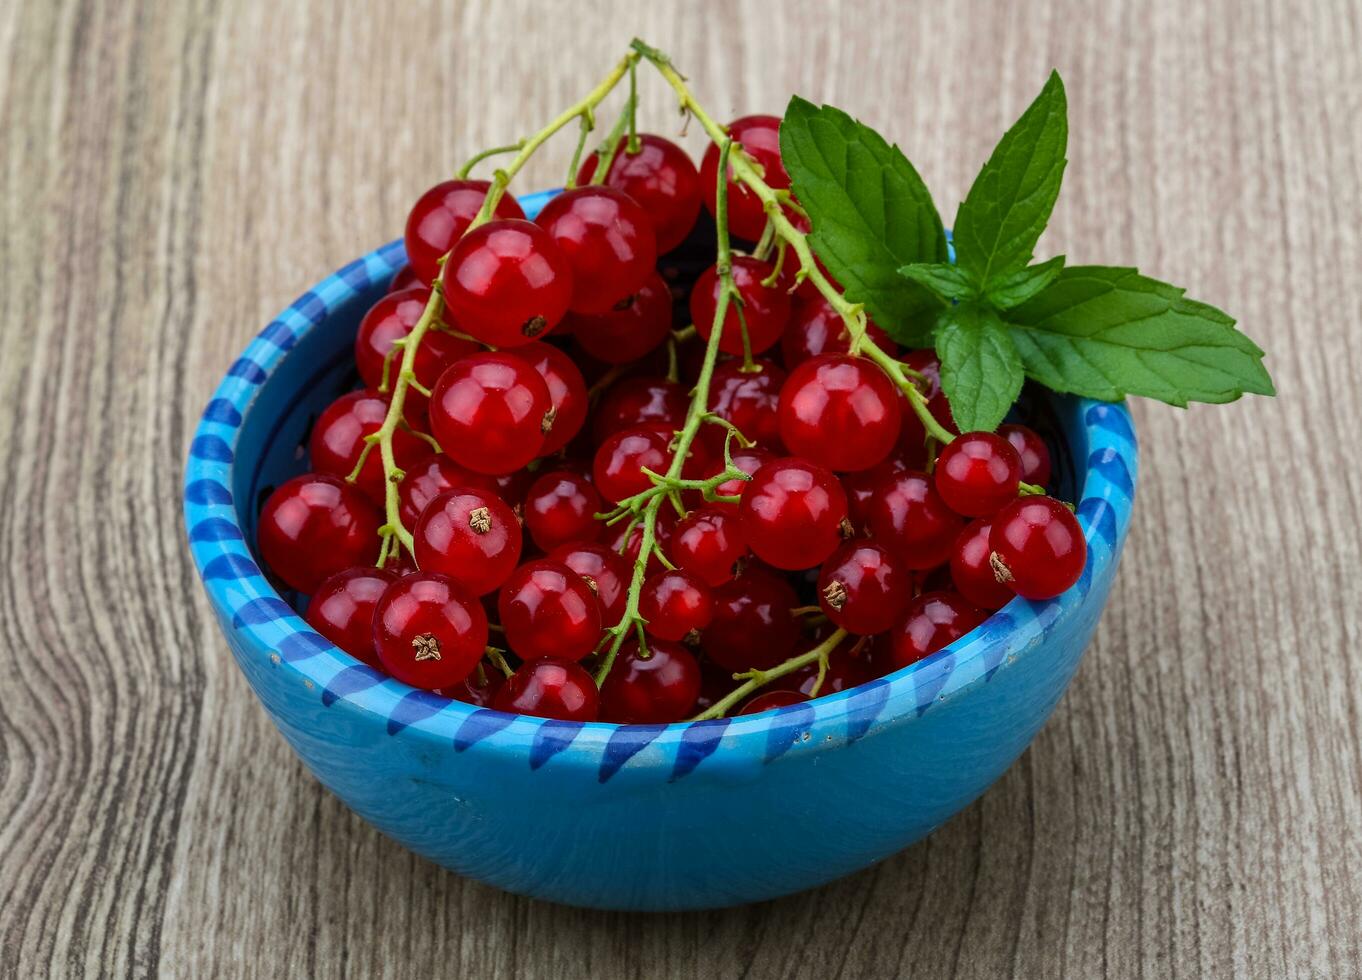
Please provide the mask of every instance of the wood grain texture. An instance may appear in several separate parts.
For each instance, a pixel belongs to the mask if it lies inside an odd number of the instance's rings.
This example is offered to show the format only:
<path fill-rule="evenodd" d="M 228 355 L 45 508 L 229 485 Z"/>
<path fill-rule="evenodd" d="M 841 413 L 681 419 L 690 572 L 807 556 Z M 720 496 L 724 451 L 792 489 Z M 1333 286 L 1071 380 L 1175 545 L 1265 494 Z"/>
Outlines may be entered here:
<path fill-rule="evenodd" d="M 15 0 L 0 4 L 0 939 L 0 975 L 199 975 L 633 977 L 1339 977 L 1362 976 L 1362 478 L 1352 449 L 1362 428 L 1362 242 L 1362 14 L 1355 0 L 995 4 L 987 0 L 922 5 L 787 0 L 777 20 L 766 3 L 402 3 Z M 590 85 L 636 32 L 670 51 L 718 116 L 781 108 L 790 91 L 847 107 L 899 140 L 942 202 L 957 201 L 997 136 L 1056 66 L 1068 82 L 1072 134 L 1066 187 L 1045 246 L 1076 260 L 1134 263 L 1232 311 L 1268 351 L 1281 398 L 1187 411 L 1137 404 L 1143 454 L 1140 499 L 1118 586 L 1070 694 L 1024 758 L 981 800 L 931 838 L 874 869 L 807 895 L 724 913 L 643 917 L 575 911 L 511 897 L 437 869 L 378 835 L 317 786 L 266 721 L 219 637 L 190 566 L 177 508 L 182 461 L 196 415 L 229 360 L 275 311 L 330 270 L 398 232 L 410 201 L 474 149 L 526 133 Z M 675 131 L 672 99 L 645 74 L 646 125 Z M 529 168 L 524 187 L 556 183 L 570 150 L 562 145 Z"/>

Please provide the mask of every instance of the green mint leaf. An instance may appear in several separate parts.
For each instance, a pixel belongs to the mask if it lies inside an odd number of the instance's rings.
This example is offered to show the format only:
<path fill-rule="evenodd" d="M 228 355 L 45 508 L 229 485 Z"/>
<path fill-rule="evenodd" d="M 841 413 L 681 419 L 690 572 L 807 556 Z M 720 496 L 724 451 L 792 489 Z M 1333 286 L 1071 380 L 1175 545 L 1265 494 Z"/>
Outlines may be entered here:
<path fill-rule="evenodd" d="M 954 418 L 961 431 L 993 431 L 1000 424 L 1020 392 L 1024 379 L 1022 362 L 1006 327 L 993 309 L 979 303 L 965 303 L 941 312 L 936 339 L 936 348 L 941 364 L 940 376 L 943 389 L 949 400 Z"/>
<path fill-rule="evenodd" d="M 1192 401 L 1223 403 L 1237 399 L 1246 392 L 1273 396 L 1275 389 L 1262 363 L 1264 352 L 1234 326 L 1234 320 L 1216 308 L 1183 297 L 1183 289 L 1139 275 L 1135 268 L 1067 267 L 1046 290 L 1008 313 L 1009 331 L 1029 376 L 1053 390 L 1113 401 L 1130 394 L 1150 397 L 1181 407 Z"/>
<path fill-rule="evenodd" d="M 780 127 L 781 156 L 794 193 L 811 218 L 811 245 L 832 276 L 841 284 L 849 301 L 863 303 L 871 317 L 897 341 L 909 346 L 923 346 L 929 342 L 931 318 L 940 304 L 927 290 L 898 276 L 897 269 L 907 264 L 947 261 L 947 247 L 942 223 L 923 181 L 898 147 L 887 143 L 878 133 L 834 107 L 814 105 L 796 96 L 791 99 Z"/>
<path fill-rule="evenodd" d="M 900 275 L 924 287 L 946 303 L 971 299 L 977 295 L 978 289 L 971 277 L 959 266 L 946 263 L 916 263 L 901 267 L 898 271 Z"/>
<path fill-rule="evenodd" d="M 1065 256 L 1057 256 L 1045 262 L 1030 266 L 1011 274 L 996 278 L 985 286 L 984 293 L 989 302 L 1000 311 L 1008 310 L 1025 302 L 1046 289 L 1061 273 L 1065 260 Z"/>
<path fill-rule="evenodd" d="M 1057 72 L 1052 72 L 1042 91 L 1013 127 L 1007 131 L 982 169 L 958 211 L 952 232 L 958 262 L 985 283 L 1025 267 L 1051 213 L 1061 185 L 1067 140 L 1067 111 L 1064 87 Z"/>

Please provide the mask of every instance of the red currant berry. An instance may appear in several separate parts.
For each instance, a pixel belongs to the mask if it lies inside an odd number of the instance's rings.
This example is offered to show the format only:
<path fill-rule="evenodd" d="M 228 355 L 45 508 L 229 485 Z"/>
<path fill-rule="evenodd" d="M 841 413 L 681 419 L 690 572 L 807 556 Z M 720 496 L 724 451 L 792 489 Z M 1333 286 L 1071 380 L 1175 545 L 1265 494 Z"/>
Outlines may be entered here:
<path fill-rule="evenodd" d="M 585 186 L 564 191 L 550 200 L 535 219 L 548 233 L 567 258 L 572 274 L 573 289 L 570 310 L 586 313 L 602 313 L 611 310 L 616 303 L 634 293 L 654 271 L 656 256 L 655 234 L 650 218 L 643 208 L 624 192 L 606 186 Z"/>
<path fill-rule="evenodd" d="M 857 635 L 871 635 L 890 629 L 912 596 L 911 574 L 887 548 L 870 541 L 847 541 L 822 565 L 818 581 L 819 605 L 832 623 Z"/>
<path fill-rule="evenodd" d="M 549 558 L 566 566 L 581 577 L 596 595 L 600 608 L 603 628 L 615 627 L 621 620 L 627 605 L 627 590 L 632 578 L 630 562 L 617 552 L 599 544 L 579 544 L 559 546 L 550 553 Z"/>
<path fill-rule="evenodd" d="M 754 669 L 770 669 L 790 657 L 799 639 L 799 628 L 792 613 L 799 601 L 794 589 L 783 577 L 758 566 L 750 566 L 738 577 L 714 590 L 714 611 L 710 624 L 702 634 L 701 645 L 707 656 L 721 667 L 733 673 Z"/>
<path fill-rule="evenodd" d="M 952 510 L 969 517 L 990 516 L 1017 496 L 1022 469 L 1020 458 L 1015 449 L 1001 436 L 988 432 L 970 432 L 957 437 L 940 452 L 933 475 L 937 491 Z"/>
<path fill-rule="evenodd" d="M 389 409 L 389 398 L 368 389 L 343 395 L 325 409 L 314 424 L 309 441 L 310 459 L 315 470 L 344 478 L 353 471 L 366 445 L 364 437 L 381 429 Z M 382 505 L 385 499 L 386 486 L 381 455 L 376 445 L 368 454 L 355 484 L 373 503 Z M 392 443 L 396 464 L 400 469 L 412 464 L 429 451 L 425 443 L 411 432 L 399 427 L 393 432 Z"/>
<path fill-rule="evenodd" d="M 940 365 L 936 353 L 929 348 L 910 352 L 901 359 L 906 366 L 926 379 L 918 385 L 926 399 L 929 412 L 951 434 L 958 432 L 949 405 L 940 383 Z M 916 413 L 908 404 L 905 395 L 902 407 L 902 424 L 900 442 L 908 460 L 916 469 L 926 465 L 925 449 L 926 431 Z"/>
<path fill-rule="evenodd" d="M 684 150 L 671 141 L 652 134 L 638 134 L 638 150 L 632 154 L 625 145 L 617 152 L 603 181 L 604 185 L 625 192 L 651 217 L 656 233 L 656 249 L 659 254 L 669 252 L 685 240 L 695 223 L 701 202 L 700 179 L 696 167 Z M 577 175 L 577 183 L 584 185 L 590 182 L 598 161 L 593 157 L 583 163 Z"/>
<path fill-rule="evenodd" d="M 493 708 L 504 712 L 570 721 L 585 722 L 595 721 L 599 715 L 599 692 L 590 674 L 578 664 L 560 659 L 541 659 L 525 663 L 501 685 L 493 701 Z"/>
<path fill-rule="evenodd" d="M 627 429 L 644 426 L 674 430 L 682 427 L 689 407 L 689 400 L 685 390 L 679 383 L 653 376 L 639 376 L 622 380 L 609 388 L 596 409 L 593 419 L 592 436 L 598 444 L 616 433 Z"/>
<path fill-rule="evenodd" d="M 576 472 L 561 470 L 544 474 L 532 485 L 525 500 L 524 511 L 525 526 L 536 546 L 546 553 L 564 544 L 590 543 L 600 536 L 605 526 L 594 516 L 603 509 L 601 497 L 589 480 Z"/>
<path fill-rule="evenodd" d="M 445 453 L 458 463 L 479 473 L 505 474 L 522 468 L 541 452 L 547 433 L 553 428 L 552 403 L 547 384 L 533 366 L 510 352 L 488 352 L 463 358 L 446 369 L 433 389 L 429 415 L 431 431 Z"/>
<path fill-rule="evenodd" d="M 448 688 L 441 689 L 437 692 L 448 698 L 478 707 L 491 707 L 497 693 L 504 682 L 503 675 L 485 669 L 481 679 L 476 669 L 462 681 Z"/>
<path fill-rule="evenodd" d="M 653 639 L 648 645 L 648 655 L 641 655 L 637 641 L 630 641 L 621 648 L 601 688 L 601 715 L 604 720 L 628 724 L 664 724 L 682 721 L 694 712 L 702 681 L 701 669 L 695 656 L 679 643 Z"/>
<path fill-rule="evenodd" d="M 917 597 L 910 605 L 891 635 L 891 656 L 896 669 L 908 666 L 943 648 L 971 631 L 985 620 L 987 614 L 967 603 L 963 597 L 951 592 L 928 592 Z"/>
<path fill-rule="evenodd" d="M 670 448 L 671 433 L 655 427 L 637 427 L 616 433 L 605 440 L 597 450 L 593 463 L 593 480 L 600 494 L 610 502 L 618 502 L 648 489 L 654 485 L 643 469 L 659 474 L 665 474 L 671 464 L 673 454 Z"/>
<path fill-rule="evenodd" d="M 499 593 L 498 612 L 509 646 L 523 661 L 552 656 L 576 662 L 593 651 L 600 640 L 602 629 L 600 609 L 595 593 L 581 577 L 564 564 L 548 559 L 541 559 L 523 565 L 514 571 Z"/>
<path fill-rule="evenodd" d="M 435 497 L 448 490 L 466 487 L 500 494 L 496 479 L 483 474 L 478 474 L 458 465 L 441 453 L 432 453 L 405 469 L 406 474 L 399 486 L 400 515 L 404 526 L 409 529 L 414 528 L 425 508 Z"/>
<path fill-rule="evenodd" d="M 309 473 L 286 482 L 274 491 L 264 505 L 259 519 L 258 543 L 261 556 L 271 571 L 289 587 L 310 595 L 323 580 L 349 567 L 374 562 L 380 547 L 377 534 L 381 521 L 380 513 L 357 488 L 332 475 Z"/>
<path fill-rule="evenodd" d="M 816 294 L 811 298 L 797 302 L 794 307 L 791 320 L 781 339 L 781 350 L 786 368 L 792 371 L 811 357 L 826 353 L 848 353 L 850 349 L 850 336 L 843 317 L 835 311 L 821 294 Z M 897 346 L 884 331 L 871 321 L 867 321 L 867 337 L 877 347 L 892 354 L 897 352 Z"/>
<path fill-rule="evenodd" d="M 855 471 L 867 469 L 886 459 L 899 437 L 901 420 L 899 391 L 885 373 L 868 359 L 840 354 L 823 354 L 806 361 L 793 371 L 781 392 L 779 420 L 781 437 L 788 450 L 838 471 Z"/>
<path fill-rule="evenodd" d="M 378 657 L 386 671 L 398 680 L 416 687 L 432 690 L 451 687 L 469 676 L 482 658 L 488 639 L 488 623 L 481 604 L 465 595 L 451 578 L 425 570 L 403 578 L 391 584 L 378 601 L 374 617 L 374 641 Z"/>
<path fill-rule="evenodd" d="M 1051 475 L 1051 457 L 1047 446 L 1040 436 L 1027 426 L 1016 424 L 1001 425 L 997 431 L 1016 451 L 1021 459 L 1022 469 L 1021 479 L 1025 482 L 1042 487 L 1049 483 Z"/>
<path fill-rule="evenodd" d="M 639 611 L 646 623 L 645 629 L 650 636 L 663 640 L 681 641 L 694 631 L 702 630 L 710 623 L 713 613 L 713 599 L 709 586 L 691 574 L 680 570 L 665 570 L 648 578 L 643 584 L 639 602 Z"/>
<path fill-rule="evenodd" d="M 719 364 L 714 370 L 709 391 L 708 407 L 710 411 L 737 427 L 746 438 L 762 446 L 777 448 L 781 446 L 779 426 L 781 390 L 786 378 L 785 371 L 769 360 L 756 360 L 753 371 L 744 371 L 742 359 L 735 358 Z"/>
<path fill-rule="evenodd" d="M 743 715 L 750 715 L 786 707 L 805 702 L 809 699 L 804 694 L 794 691 L 783 689 L 775 689 L 758 693 L 748 700 L 739 710 L 736 714 Z"/>
<path fill-rule="evenodd" d="M 397 270 L 389 282 L 388 292 L 392 293 L 422 285 L 421 281 L 411 266 L 407 263 Z"/>
<path fill-rule="evenodd" d="M 967 600 L 980 609 L 998 610 L 1014 597 L 1013 591 L 1005 584 L 999 582 L 989 560 L 992 550 L 989 541 L 992 525 L 989 519 L 981 518 L 973 521 L 960 533 L 953 548 L 950 560 L 951 579 L 955 589 Z"/>
<path fill-rule="evenodd" d="M 759 446 L 741 448 L 732 453 L 731 459 L 735 467 L 750 476 L 756 473 L 761 467 L 778 458 L 775 453 Z M 735 477 L 717 486 L 714 493 L 719 497 L 740 497 L 750 481 Z M 702 505 L 736 512 L 738 503 L 724 500 L 716 500 Z M 695 505 L 700 506 L 700 494 L 695 492 Z"/>
<path fill-rule="evenodd" d="M 463 235 L 480 209 L 490 186 L 489 182 L 480 180 L 449 180 L 437 184 L 419 198 L 408 216 L 404 239 L 410 267 L 418 280 L 429 285 L 440 274 L 440 261 Z M 524 213 L 513 197 L 505 194 L 498 202 L 493 216 L 504 219 L 524 219 Z"/>
<path fill-rule="evenodd" d="M 447 575 L 469 594 L 479 596 L 489 593 L 504 583 L 519 561 L 522 545 L 522 531 L 513 511 L 498 495 L 485 490 L 464 487 L 448 491 L 437 496 L 427 505 L 413 531 L 415 558 L 421 569 Z"/>
<path fill-rule="evenodd" d="M 740 520 L 731 510 L 710 506 L 692 511 L 678 523 L 672 535 L 669 554 L 678 568 L 693 575 L 710 587 L 718 587 L 734 578 L 737 563 L 748 551 L 743 537 Z"/>
<path fill-rule="evenodd" d="M 595 314 L 570 314 L 566 321 L 576 341 L 587 354 L 609 364 L 625 364 L 641 358 L 658 347 L 668 337 L 672 324 L 672 296 L 664 280 L 652 272 L 635 292 L 621 300 L 607 311 Z"/>
<path fill-rule="evenodd" d="M 817 464 L 801 458 L 784 458 L 769 463 L 756 472 L 743 492 L 739 508 L 745 541 L 757 556 L 775 568 L 797 570 L 817 566 L 829 556 L 842 541 L 847 512 L 845 493 L 834 475 Z"/>
<path fill-rule="evenodd" d="M 994 515 L 989 540 L 991 550 L 990 563 L 999 581 L 1005 583 L 1018 595 L 1035 600 L 1048 599 L 1063 593 L 1077 582 L 1083 570 L 1087 555 L 1086 542 L 1076 517 L 1063 503 L 1048 496 L 1030 496 L 1015 499 Z"/>
<path fill-rule="evenodd" d="M 856 530 L 865 531 L 868 527 L 870 501 L 877 489 L 898 475 L 912 468 L 902 454 L 896 453 L 870 469 L 844 474 L 840 478 L 848 499 L 849 518 Z"/>
<path fill-rule="evenodd" d="M 384 379 L 384 363 L 396 340 L 409 334 L 421 317 L 430 295 L 430 288 L 423 287 L 388 294 L 371 307 L 361 322 L 356 338 L 355 353 L 358 371 L 366 386 L 377 390 Z M 428 330 L 415 354 L 413 371 L 419 384 L 427 389 L 434 385 L 444 368 L 459 358 L 480 351 L 481 345 L 439 330 Z M 414 389 L 408 388 L 405 405 L 408 415 L 422 415 L 426 410 L 427 398 Z M 396 384 L 403 352 L 399 349 L 392 354 L 388 370 L 389 391 Z"/>
<path fill-rule="evenodd" d="M 378 602 L 384 591 L 399 577 L 392 571 L 369 566 L 355 566 L 332 575 L 319 586 L 309 602 L 305 618 L 310 626 L 352 657 L 376 668 L 381 668 L 374 645 L 374 614 Z"/>
<path fill-rule="evenodd" d="M 749 257 L 738 256 L 732 260 L 732 272 L 735 286 L 742 301 L 741 320 L 734 302 L 730 301 L 724 319 L 720 350 L 731 355 L 742 356 L 744 352 L 742 333 L 745 324 L 752 355 L 761 354 L 777 342 L 786 327 L 790 313 L 790 299 L 780 282 L 767 286 L 762 283 L 773 271 L 768 263 Z M 713 328 L 721 284 L 716 267 L 711 266 L 700 275 L 690 294 L 689 305 L 692 320 L 700 336 L 707 341 Z"/>
<path fill-rule="evenodd" d="M 728 131 L 733 140 L 763 169 L 765 182 L 774 189 L 784 189 L 790 187 L 790 179 L 782 163 L 779 138 L 780 118 L 768 115 L 753 115 L 737 119 L 729 124 Z M 731 234 L 756 242 L 762 235 L 767 219 L 761 200 L 742 183 L 731 176 L 731 166 L 727 190 L 728 217 Z M 713 214 L 716 210 L 719 152 L 717 145 L 711 143 L 703 157 L 700 173 L 700 183 L 707 209 Z"/>
<path fill-rule="evenodd" d="M 448 307 L 458 328 L 479 340 L 502 349 L 520 346 L 545 334 L 559 323 L 568 307 L 573 291 L 571 267 L 566 256 L 542 227 L 524 220 L 495 220 L 479 226 L 459 240 L 445 266 L 442 281 Z"/>
<path fill-rule="evenodd" d="M 872 493 L 868 506 L 868 522 L 872 538 L 892 549 L 908 569 L 921 570 L 933 568 L 948 560 L 953 544 L 963 525 L 963 520 L 945 504 L 933 485 L 930 477 L 918 471 L 906 470 L 891 477 Z"/>
<path fill-rule="evenodd" d="M 550 425 L 538 454 L 546 456 L 562 450 L 581 430 L 588 411 L 588 392 L 581 371 L 568 355 L 558 348 L 543 342 L 534 342 L 515 349 L 512 353 L 529 363 L 540 375 L 548 389 L 551 405 Z"/>

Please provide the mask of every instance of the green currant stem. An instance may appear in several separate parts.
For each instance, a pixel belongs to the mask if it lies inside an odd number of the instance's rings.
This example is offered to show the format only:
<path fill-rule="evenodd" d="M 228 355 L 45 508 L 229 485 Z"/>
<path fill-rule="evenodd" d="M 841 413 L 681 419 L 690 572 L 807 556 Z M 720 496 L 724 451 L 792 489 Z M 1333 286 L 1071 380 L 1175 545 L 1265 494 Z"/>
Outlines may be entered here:
<path fill-rule="evenodd" d="M 582 113 L 580 117 L 581 124 L 578 141 L 571 159 L 565 183 L 565 189 L 569 190 L 574 188 L 582 153 L 589 135 L 594 129 L 595 122 L 593 113 L 589 110 Z"/>
<path fill-rule="evenodd" d="M 847 631 L 839 627 L 814 649 L 793 657 L 766 671 L 754 670 L 741 674 L 734 675 L 735 679 L 746 678 L 746 681 L 722 699 L 691 720 L 698 721 L 723 717 L 731 709 L 750 695 L 771 681 L 778 679 L 815 662 L 820 662 L 820 678 L 827 671 L 823 665 L 828 656 L 847 635 Z"/>
<path fill-rule="evenodd" d="M 467 179 L 477 164 L 493 156 L 520 151 L 524 146 L 525 140 L 512 144 L 485 149 L 471 158 L 458 171 L 456 175 L 458 179 Z"/>
<path fill-rule="evenodd" d="M 1024 482 L 1019 483 L 1019 492 L 1020 496 L 1043 495 L 1047 492 L 1044 487 Z"/>

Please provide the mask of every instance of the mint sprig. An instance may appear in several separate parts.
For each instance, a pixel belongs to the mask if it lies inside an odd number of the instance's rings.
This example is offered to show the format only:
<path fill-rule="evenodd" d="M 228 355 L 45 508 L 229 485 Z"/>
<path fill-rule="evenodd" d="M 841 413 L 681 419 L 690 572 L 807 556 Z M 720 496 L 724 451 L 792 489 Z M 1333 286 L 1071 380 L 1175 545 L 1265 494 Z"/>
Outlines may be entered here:
<path fill-rule="evenodd" d="M 793 191 L 810 217 L 812 247 L 852 301 L 861 302 L 894 339 L 907 346 L 933 345 L 941 361 L 941 382 L 961 430 L 992 430 L 1002 421 L 1027 377 L 1056 391 L 1110 401 L 1137 394 L 1182 407 L 1193 401 L 1224 403 L 1247 393 L 1275 395 L 1261 349 L 1235 327 L 1234 320 L 1214 307 L 1186 298 L 1183 289 L 1139 274 L 1134 268 L 1094 266 L 1066 267 L 1063 255 L 1032 265 L 1032 255 L 1054 208 L 1065 168 L 1068 132 L 1066 94 L 1058 73 L 1052 73 L 1039 95 L 1001 139 L 958 210 L 953 231 L 955 262 L 950 262 L 935 205 L 913 166 L 877 133 L 838 110 L 792 98 L 781 127 L 782 153 Z"/>

